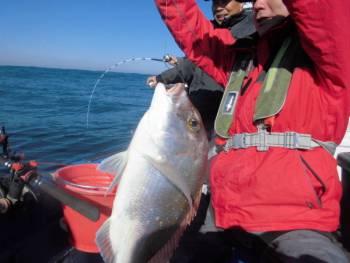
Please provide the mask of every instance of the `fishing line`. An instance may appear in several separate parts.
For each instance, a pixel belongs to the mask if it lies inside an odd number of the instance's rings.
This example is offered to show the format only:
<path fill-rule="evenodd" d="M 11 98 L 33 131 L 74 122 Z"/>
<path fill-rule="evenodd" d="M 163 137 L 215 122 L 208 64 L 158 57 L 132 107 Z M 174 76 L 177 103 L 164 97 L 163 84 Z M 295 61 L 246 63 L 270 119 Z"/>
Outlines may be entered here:
<path fill-rule="evenodd" d="M 113 65 L 105 70 L 99 77 L 96 81 L 94 85 L 89 99 L 86 117 L 86 128 L 88 128 L 89 124 L 89 117 L 91 108 L 91 104 L 93 96 L 97 87 L 102 79 L 104 78 L 107 73 L 121 65 L 124 64 L 135 61 L 150 61 L 163 62 L 167 67 L 166 62 L 169 62 L 170 56 L 165 52 L 163 53 L 167 54 L 162 59 L 158 58 L 141 57 L 135 58 L 131 58 L 123 60 Z M 179 7 L 177 2 L 178 1 L 174 0 L 174 3 L 178 13 L 181 17 L 188 30 L 189 30 L 192 36 L 196 34 L 195 33 L 193 29 L 188 24 L 184 22 L 186 20 L 184 14 Z M 183 83 L 187 84 L 182 74 L 178 68 L 176 67 L 179 64 L 176 64 L 176 66 L 175 67 Z M 166 0 L 166 7 L 165 12 L 167 18 L 168 15 L 168 0 Z M 167 45 L 166 38 L 164 47 L 166 52 Z"/>
<path fill-rule="evenodd" d="M 138 61 L 153 61 L 165 63 L 166 62 L 165 58 L 167 56 L 164 56 L 164 58 L 160 59 L 161 58 L 153 58 L 145 57 L 131 58 L 123 60 L 111 66 L 104 71 L 99 77 L 96 81 L 91 92 L 88 104 L 86 119 L 86 128 L 88 128 L 89 124 L 89 117 L 91 106 L 92 99 L 96 89 L 101 80 L 104 78 L 107 73 L 121 65 L 124 64 L 131 62 Z"/>

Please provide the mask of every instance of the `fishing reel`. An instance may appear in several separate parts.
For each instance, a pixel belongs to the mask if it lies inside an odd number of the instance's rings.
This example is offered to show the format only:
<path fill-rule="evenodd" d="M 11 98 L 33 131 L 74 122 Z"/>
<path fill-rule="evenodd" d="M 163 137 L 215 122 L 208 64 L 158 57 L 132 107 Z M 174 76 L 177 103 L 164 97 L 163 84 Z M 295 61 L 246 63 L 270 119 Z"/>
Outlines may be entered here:
<path fill-rule="evenodd" d="M 178 65 L 178 61 L 176 57 L 172 55 L 168 54 L 165 54 L 163 57 L 163 61 L 170 64 L 171 65 L 176 66 L 174 65 Z"/>
<path fill-rule="evenodd" d="M 62 189 L 56 185 L 49 176 L 42 176 L 37 171 L 38 163 L 34 161 L 24 162 L 23 157 L 24 156 L 13 154 L 9 148 L 8 137 L 4 127 L 0 128 L 0 145 L 2 145 L 2 154 L 0 154 L 0 167 L 6 168 L 5 175 L 0 175 L 0 214 L 5 213 L 12 207 L 21 204 L 27 192 L 31 193 L 35 200 L 38 200 L 32 189 L 37 189 L 51 196 L 63 204 L 68 206 L 89 219 L 95 222 L 100 218 L 100 210 L 96 205 L 81 199 Z"/>
<path fill-rule="evenodd" d="M 1 127 L 0 132 L 0 143 L 2 146 L 2 153 L 0 156 L 0 160 L 3 165 L 7 170 L 4 175 L 0 175 L 0 213 L 6 213 L 10 208 L 10 207 L 14 206 L 23 200 L 24 194 L 29 191 L 34 195 L 34 193 L 25 186 L 38 174 L 36 173 L 37 163 L 34 161 L 30 161 L 26 163 L 22 162 L 23 157 L 20 155 L 12 154 L 9 148 L 8 137 L 4 127 Z"/>

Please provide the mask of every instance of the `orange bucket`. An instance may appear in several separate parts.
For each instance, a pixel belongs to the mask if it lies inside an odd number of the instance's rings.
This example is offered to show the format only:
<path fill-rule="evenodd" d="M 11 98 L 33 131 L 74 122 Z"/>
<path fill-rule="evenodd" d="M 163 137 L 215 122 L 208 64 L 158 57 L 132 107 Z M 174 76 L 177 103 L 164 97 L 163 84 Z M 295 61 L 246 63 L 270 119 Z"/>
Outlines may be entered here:
<path fill-rule="evenodd" d="M 97 164 L 81 164 L 75 165 L 67 166 L 57 170 L 54 174 L 54 178 L 58 185 L 69 192 L 73 195 L 81 199 L 88 201 L 97 206 L 100 210 L 100 217 L 98 221 L 94 222 L 64 204 L 63 209 L 64 218 L 71 234 L 71 244 L 78 250 L 85 252 L 98 253 L 99 251 L 95 243 L 95 236 L 98 229 L 111 214 L 114 199 L 115 195 L 115 191 L 106 195 L 107 190 L 114 177 L 111 175 L 97 170 Z"/>

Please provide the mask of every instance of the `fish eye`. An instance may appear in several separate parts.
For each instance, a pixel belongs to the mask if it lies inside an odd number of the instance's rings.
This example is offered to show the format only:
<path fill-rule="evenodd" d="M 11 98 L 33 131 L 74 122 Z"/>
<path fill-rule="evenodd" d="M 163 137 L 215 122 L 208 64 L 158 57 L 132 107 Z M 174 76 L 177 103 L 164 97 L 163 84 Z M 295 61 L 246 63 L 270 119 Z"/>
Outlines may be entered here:
<path fill-rule="evenodd" d="M 197 119 L 192 116 L 190 116 L 187 121 L 187 126 L 189 130 L 193 132 L 197 132 L 199 131 L 201 127 L 200 128 L 200 123 Z"/>

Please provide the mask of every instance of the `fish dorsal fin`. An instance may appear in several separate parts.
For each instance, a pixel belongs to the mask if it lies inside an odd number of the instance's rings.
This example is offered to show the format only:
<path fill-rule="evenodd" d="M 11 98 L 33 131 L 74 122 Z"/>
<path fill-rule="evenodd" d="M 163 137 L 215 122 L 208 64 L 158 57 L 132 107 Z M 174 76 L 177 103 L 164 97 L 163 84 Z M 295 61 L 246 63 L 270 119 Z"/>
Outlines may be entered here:
<path fill-rule="evenodd" d="M 113 250 L 110 238 L 110 218 L 108 218 L 99 229 L 96 234 L 96 243 L 105 262 L 115 262 L 115 258 L 116 256 L 114 251 Z"/>
<path fill-rule="evenodd" d="M 158 161 L 154 159 L 149 156 L 145 155 L 144 157 L 149 161 L 152 166 L 156 169 L 170 181 L 170 183 L 174 185 L 186 198 L 190 207 L 190 209 L 192 209 L 193 203 L 193 199 L 191 196 L 191 191 L 189 186 L 186 182 L 184 176 L 180 175 L 179 174 L 178 170 L 168 163 Z"/>
<path fill-rule="evenodd" d="M 114 175 L 114 178 L 107 191 L 107 193 L 111 192 L 113 189 L 119 182 L 121 178 L 121 175 L 125 168 L 127 163 L 128 157 L 128 151 L 123 151 L 125 152 L 120 152 L 109 157 L 104 160 L 98 165 L 97 169 L 110 174 Z"/>

